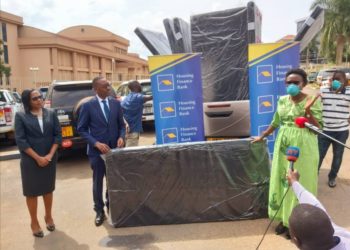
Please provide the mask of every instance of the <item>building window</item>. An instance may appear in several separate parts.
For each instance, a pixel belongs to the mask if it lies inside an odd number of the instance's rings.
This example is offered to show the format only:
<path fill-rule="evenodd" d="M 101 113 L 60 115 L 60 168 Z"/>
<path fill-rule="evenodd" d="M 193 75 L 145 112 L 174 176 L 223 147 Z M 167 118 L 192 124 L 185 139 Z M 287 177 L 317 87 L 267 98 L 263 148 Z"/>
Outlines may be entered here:
<path fill-rule="evenodd" d="M 6 75 L 6 85 L 10 85 L 10 77 L 7 77 Z"/>
<path fill-rule="evenodd" d="M 8 46 L 6 45 L 3 46 L 4 50 L 3 52 L 4 54 L 4 62 L 5 64 L 9 64 L 8 55 Z"/>
<path fill-rule="evenodd" d="M 7 42 L 7 32 L 6 23 L 2 23 L 2 40 L 5 42 Z"/>
<path fill-rule="evenodd" d="M 118 76 L 118 80 L 121 81 L 122 81 L 123 77 L 122 79 L 122 74 L 119 73 Z"/>

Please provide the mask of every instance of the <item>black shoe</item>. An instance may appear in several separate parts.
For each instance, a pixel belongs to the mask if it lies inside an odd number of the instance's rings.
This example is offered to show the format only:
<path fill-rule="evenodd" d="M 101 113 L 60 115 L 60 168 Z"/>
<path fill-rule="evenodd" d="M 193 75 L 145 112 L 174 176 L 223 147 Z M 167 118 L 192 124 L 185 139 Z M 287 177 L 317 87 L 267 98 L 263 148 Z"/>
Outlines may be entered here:
<path fill-rule="evenodd" d="M 328 184 L 329 187 L 334 188 L 336 185 L 336 181 L 334 177 L 333 179 L 329 179 Z"/>
<path fill-rule="evenodd" d="M 95 223 L 96 226 L 98 226 L 102 225 L 106 217 L 105 216 L 104 212 L 100 212 L 96 214 Z"/>
<path fill-rule="evenodd" d="M 276 234 L 279 235 L 284 233 L 285 231 L 286 233 L 287 227 L 283 226 L 283 225 L 282 221 L 281 223 L 279 223 L 275 230 Z"/>
<path fill-rule="evenodd" d="M 34 238 L 35 237 L 42 238 L 44 237 L 44 235 L 43 231 L 39 231 L 35 233 L 33 233 Z"/>
<path fill-rule="evenodd" d="M 53 232 L 55 229 L 55 225 L 54 224 L 50 225 L 48 223 L 46 227 L 48 231 Z"/>
<path fill-rule="evenodd" d="M 286 237 L 289 241 L 291 238 L 291 237 L 288 227 L 286 230 Z"/>

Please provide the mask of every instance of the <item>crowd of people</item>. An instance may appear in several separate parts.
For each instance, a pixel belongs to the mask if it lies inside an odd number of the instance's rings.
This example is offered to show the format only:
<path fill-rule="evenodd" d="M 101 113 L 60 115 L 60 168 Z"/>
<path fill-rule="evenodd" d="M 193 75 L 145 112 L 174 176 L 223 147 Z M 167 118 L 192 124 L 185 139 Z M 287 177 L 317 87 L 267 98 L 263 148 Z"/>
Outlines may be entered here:
<path fill-rule="evenodd" d="M 340 71 L 335 72 L 327 88 L 321 88 L 321 97 L 308 95 L 303 90 L 307 83 L 307 74 L 301 69 L 293 69 L 287 72 L 285 80 L 287 95 L 280 97 L 270 126 L 260 136 L 255 138 L 253 142 L 261 141 L 275 130 L 279 129 L 274 148 L 270 180 L 268 212 L 270 218 L 275 218 L 279 223 L 275 230 L 277 234 L 286 233 L 287 238 L 291 238 L 300 249 L 324 249 L 309 247 L 313 244 L 303 238 L 308 227 L 300 226 L 297 218 L 304 215 L 304 210 L 328 220 L 323 208 L 317 212 L 314 207 L 321 207 L 315 204 L 302 206 L 297 204 L 302 203 L 303 196 L 315 197 L 317 192 L 318 172 L 330 144 L 333 146 L 333 160 L 329 176 L 328 184 L 331 188 L 336 186 L 336 179 L 342 160 L 344 148 L 328 138 L 317 134 L 307 129 L 299 129 L 294 122 L 295 118 L 302 116 L 307 118 L 312 125 L 322 129 L 328 135 L 340 141 L 345 143 L 349 135 L 350 105 L 350 90 L 344 73 Z M 112 149 L 127 146 L 137 146 L 142 127 L 142 115 L 143 103 L 152 99 L 152 96 L 144 96 L 141 92 L 141 85 L 136 81 L 130 82 L 128 86 L 131 92 L 121 103 L 109 95 L 112 86 L 104 77 L 95 77 L 93 81 L 93 87 L 96 93 L 95 97 L 83 104 L 80 110 L 77 128 L 81 136 L 86 139 L 88 146 L 87 153 L 93 174 L 93 201 L 96 214 L 94 224 L 99 227 L 104 221 L 106 217 L 104 208 L 109 209 L 108 190 L 103 198 L 103 181 L 106 174 L 106 165 L 100 156 L 107 153 Z M 23 191 L 31 219 L 31 229 L 35 237 L 43 237 L 44 235 L 37 218 L 37 197 L 43 196 L 45 208 L 45 217 L 46 226 L 49 231 L 55 231 L 55 225 L 51 212 L 55 182 L 57 151 L 62 139 L 60 126 L 56 113 L 43 107 L 43 98 L 36 89 L 23 90 L 22 97 L 25 112 L 16 113 L 15 124 L 16 141 L 21 155 L 20 163 Z M 289 172 L 289 163 L 284 155 L 288 146 L 295 146 L 300 148 L 301 154 L 294 166 L 297 172 Z M 332 248 L 330 244 L 345 242 L 342 238 L 331 238 L 328 249 L 350 249 L 348 248 Z M 335 233 L 330 228 L 333 224 L 329 222 L 323 222 L 329 226 L 328 234 Z M 288 192 L 288 184 L 292 186 L 295 193 Z"/>

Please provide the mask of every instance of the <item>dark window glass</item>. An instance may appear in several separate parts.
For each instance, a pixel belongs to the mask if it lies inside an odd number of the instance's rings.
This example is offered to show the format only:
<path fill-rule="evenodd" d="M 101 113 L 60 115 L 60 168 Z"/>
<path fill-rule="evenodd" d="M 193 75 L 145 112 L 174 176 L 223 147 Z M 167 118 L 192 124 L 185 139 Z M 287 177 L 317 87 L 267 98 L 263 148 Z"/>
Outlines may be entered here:
<path fill-rule="evenodd" d="M 2 32 L 3 38 L 2 38 L 4 42 L 7 42 L 7 32 L 6 23 L 2 23 Z"/>
<path fill-rule="evenodd" d="M 141 83 L 142 89 L 142 93 L 145 95 L 152 95 L 152 93 L 151 84 L 149 83 L 143 83 L 142 85 Z"/>
<path fill-rule="evenodd" d="M 92 84 L 86 85 L 78 84 L 80 85 L 76 85 L 56 86 L 54 87 L 52 95 L 52 102 L 51 104 L 53 108 L 72 107 L 73 107 L 82 99 L 88 96 L 92 96 L 95 95 L 91 85 Z"/>
<path fill-rule="evenodd" d="M 9 63 L 8 56 L 8 49 L 7 45 L 2 46 L 4 47 L 4 63 L 7 64 Z"/>

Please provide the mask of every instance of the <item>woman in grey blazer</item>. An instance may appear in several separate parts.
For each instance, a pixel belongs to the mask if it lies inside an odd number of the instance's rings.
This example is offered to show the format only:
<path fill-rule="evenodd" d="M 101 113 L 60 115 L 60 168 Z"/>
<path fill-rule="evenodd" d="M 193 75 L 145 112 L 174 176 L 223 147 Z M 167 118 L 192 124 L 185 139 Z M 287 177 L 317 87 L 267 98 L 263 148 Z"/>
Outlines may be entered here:
<path fill-rule="evenodd" d="M 43 196 L 45 211 L 45 218 L 46 226 L 49 231 L 55 231 L 55 226 L 51 212 L 52 208 L 53 194 L 55 187 L 56 169 L 57 155 L 56 151 L 62 139 L 60 125 L 57 116 L 54 111 L 43 108 L 43 99 L 39 91 L 32 89 L 28 90 L 24 90 L 22 94 L 22 100 L 25 112 L 17 112 L 15 118 L 15 134 L 17 145 L 20 151 L 21 158 L 20 162 L 23 194 L 24 194 L 31 219 L 31 229 L 35 237 L 43 237 L 44 235 L 39 223 L 37 216 L 37 196 Z"/>

